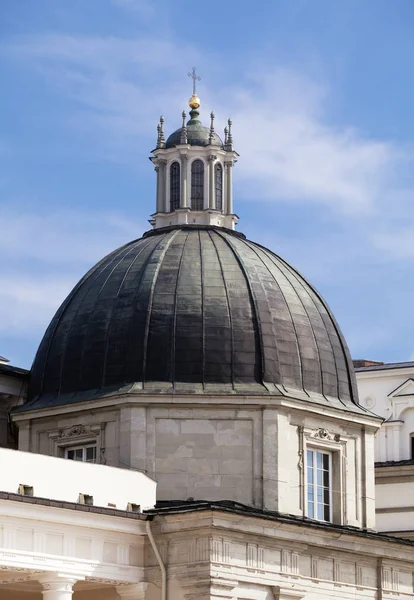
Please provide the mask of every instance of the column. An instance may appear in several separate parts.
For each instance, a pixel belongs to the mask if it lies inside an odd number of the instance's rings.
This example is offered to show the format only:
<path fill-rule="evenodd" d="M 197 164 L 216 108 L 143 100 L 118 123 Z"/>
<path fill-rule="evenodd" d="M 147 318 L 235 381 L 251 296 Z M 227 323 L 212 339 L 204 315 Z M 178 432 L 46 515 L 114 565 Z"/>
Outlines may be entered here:
<path fill-rule="evenodd" d="M 157 175 L 156 176 L 156 211 L 157 213 L 161 212 L 161 206 L 160 185 L 160 171 L 159 166 L 156 166 L 155 169 Z"/>
<path fill-rule="evenodd" d="M 208 209 L 215 209 L 215 196 L 214 173 L 214 164 L 218 156 L 213 155 L 209 155 L 208 159 L 209 165 L 209 194 Z"/>
<path fill-rule="evenodd" d="M 226 171 L 226 214 L 233 214 L 233 207 L 232 186 L 232 173 L 233 161 L 225 161 Z"/>
<path fill-rule="evenodd" d="M 116 591 L 120 598 L 126 600 L 145 600 L 146 592 L 148 586 L 148 582 L 141 582 L 137 584 L 124 585 L 120 585 L 116 586 Z"/>
<path fill-rule="evenodd" d="M 181 189 L 180 208 L 188 208 L 187 189 L 187 180 L 188 158 L 185 154 L 181 158 Z"/>
<path fill-rule="evenodd" d="M 45 574 L 39 581 L 42 586 L 42 596 L 43 600 L 72 600 L 73 594 L 73 587 L 77 580 L 77 579 L 69 577 L 61 576 L 57 574 Z"/>
<path fill-rule="evenodd" d="M 160 212 L 169 212 L 166 206 L 166 160 L 160 160 L 159 163 L 160 172 L 159 175 L 160 197 Z"/>

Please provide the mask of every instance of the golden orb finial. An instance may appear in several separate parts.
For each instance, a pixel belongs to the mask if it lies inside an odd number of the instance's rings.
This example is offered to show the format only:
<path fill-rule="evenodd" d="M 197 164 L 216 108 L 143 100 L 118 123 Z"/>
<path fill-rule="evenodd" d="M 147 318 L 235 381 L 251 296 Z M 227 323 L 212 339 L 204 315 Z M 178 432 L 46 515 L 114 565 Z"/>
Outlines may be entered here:
<path fill-rule="evenodd" d="M 190 99 L 189 100 L 189 104 L 190 108 L 194 109 L 198 109 L 200 106 L 200 100 L 196 93 L 193 93 Z"/>

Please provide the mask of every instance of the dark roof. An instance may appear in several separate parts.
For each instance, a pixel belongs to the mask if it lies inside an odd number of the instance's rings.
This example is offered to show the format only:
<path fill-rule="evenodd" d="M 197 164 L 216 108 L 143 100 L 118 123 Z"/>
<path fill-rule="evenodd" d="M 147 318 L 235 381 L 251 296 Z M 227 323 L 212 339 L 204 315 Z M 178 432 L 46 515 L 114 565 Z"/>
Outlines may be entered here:
<path fill-rule="evenodd" d="M 0 362 L 0 374 L 10 375 L 19 377 L 24 378 L 28 377 L 29 373 L 29 371 L 25 369 L 17 367 L 7 364 L 1 364 Z"/>
<path fill-rule="evenodd" d="M 213 145 L 222 147 L 223 143 L 219 136 L 214 132 L 210 142 L 210 130 L 208 127 L 204 127 L 198 118 L 199 112 L 193 109 L 190 113 L 192 117 L 187 123 L 187 142 L 189 145 L 200 146 L 204 146 Z M 169 136 L 166 142 L 165 148 L 171 148 L 181 143 L 182 128 L 180 127 Z"/>
<path fill-rule="evenodd" d="M 414 369 L 414 364 L 413 360 L 408 362 L 385 363 L 364 367 L 356 367 L 354 370 L 358 372 L 373 371 L 389 370 L 396 369 L 410 368 Z"/>
<path fill-rule="evenodd" d="M 368 367 L 374 366 L 383 365 L 384 363 L 380 361 L 375 361 L 364 359 L 353 359 L 353 364 L 355 368 Z"/>
<path fill-rule="evenodd" d="M 354 526 L 339 525 L 332 523 L 319 521 L 304 517 L 256 508 L 232 501 L 212 501 L 195 500 L 191 501 L 169 501 L 157 502 L 156 507 L 145 511 L 145 514 L 152 516 L 174 514 L 182 514 L 200 511 L 220 511 L 227 512 L 247 517 L 253 517 L 266 519 L 299 526 L 323 530 L 328 530 L 344 534 L 354 535 L 375 540 L 414 546 L 414 540 L 410 540 L 405 538 L 399 538 L 393 535 L 388 535 L 371 530 L 359 528 Z"/>
<path fill-rule="evenodd" d="M 134 393 L 145 392 L 238 394 L 280 394 L 318 402 L 357 412 L 365 412 L 357 403 L 357 393 L 352 363 L 340 329 L 322 298 L 296 270 L 269 250 L 246 239 L 242 234 L 211 226 L 176 226 L 152 231 L 108 255 L 87 273 L 60 307 L 47 330 L 38 350 L 32 369 L 27 403 L 18 411 L 79 401 L 133 388 Z"/>
<path fill-rule="evenodd" d="M 375 467 L 377 468 L 388 467 L 392 467 L 405 466 L 414 465 L 414 459 L 404 459 L 406 460 L 391 461 L 375 462 Z"/>

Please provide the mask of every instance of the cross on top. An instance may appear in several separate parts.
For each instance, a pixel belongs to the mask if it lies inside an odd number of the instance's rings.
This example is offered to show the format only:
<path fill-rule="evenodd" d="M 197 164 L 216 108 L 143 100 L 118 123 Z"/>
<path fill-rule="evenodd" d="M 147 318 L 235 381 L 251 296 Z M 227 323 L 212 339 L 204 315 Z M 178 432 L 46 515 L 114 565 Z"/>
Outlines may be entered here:
<path fill-rule="evenodd" d="M 192 78 L 193 80 L 193 94 L 196 94 L 196 81 L 201 81 L 201 77 L 197 76 L 196 73 L 196 67 L 193 67 L 191 72 L 188 72 L 188 76 Z"/>

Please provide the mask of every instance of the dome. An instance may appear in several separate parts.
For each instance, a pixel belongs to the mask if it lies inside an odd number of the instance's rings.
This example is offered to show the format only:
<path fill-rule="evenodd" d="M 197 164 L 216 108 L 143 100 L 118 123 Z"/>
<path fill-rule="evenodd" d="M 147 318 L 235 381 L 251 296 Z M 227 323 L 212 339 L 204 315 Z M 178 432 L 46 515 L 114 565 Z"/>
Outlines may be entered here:
<path fill-rule="evenodd" d="M 195 146 L 207 146 L 211 144 L 216 145 L 221 147 L 223 144 L 219 136 L 214 132 L 210 143 L 210 132 L 209 128 L 203 126 L 201 122 L 198 121 L 194 124 L 187 125 L 187 144 Z M 179 128 L 168 137 L 165 147 L 168 149 L 173 147 L 181 143 L 180 141 L 182 133 L 182 128 Z"/>
<path fill-rule="evenodd" d="M 187 123 L 186 127 L 187 135 L 187 144 L 195 146 L 203 146 L 214 145 L 222 147 L 223 143 L 219 136 L 214 132 L 210 132 L 210 128 L 204 127 L 198 118 L 199 114 L 198 110 L 194 109 L 190 111 L 191 118 Z M 172 148 L 181 143 L 181 138 L 183 129 L 181 127 L 174 131 L 168 138 L 165 145 L 165 149 Z M 210 134 L 211 136 L 211 142 L 210 139 Z"/>
<path fill-rule="evenodd" d="M 151 393 L 248 394 L 283 395 L 332 405 L 358 412 L 357 394 L 350 357 L 340 330 L 324 301 L 297 271 L 271 251 L 247 239 L 240 233 L 216 227 L 193 225 L 156 229 L 110 254 L 93 267 L 74 288 L 55 315 L 41 343 L 32 368 L 27 409 L 78 401 L 115 393 Z"/>

